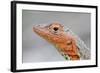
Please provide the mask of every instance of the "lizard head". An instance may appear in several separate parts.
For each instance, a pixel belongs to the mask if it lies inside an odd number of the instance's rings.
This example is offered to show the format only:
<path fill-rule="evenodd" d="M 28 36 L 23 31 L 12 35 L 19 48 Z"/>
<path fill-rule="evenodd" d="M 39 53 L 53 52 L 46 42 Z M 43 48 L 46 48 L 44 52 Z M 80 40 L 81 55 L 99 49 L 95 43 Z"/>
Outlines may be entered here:
<path fill-rule="evenodd" d="M 52 23 L 48 25 L 45 26 L 39 25 L 33 27 L 33 31 L 40 36 L 45 39 L 51 42 L 51 43 L 55 43 L 63 41 L 60 39 L 63 39 L 61 38 L 65 36 L 63 36 L 64 34 L 64 30 L 63 25 L 57 22 L 53 22 L 55 23 Z"/>
<path fill-rule="evenodd" d="M 76 58 L 77 53 L 77 49 L 74 38 L 72 38 L 74 37 L 64 31 L 64 28 L 62 24 L 55 22 L 53 23 L 52 23 L 48 25 L 44 26 L 42 25 L 38 25 L 33 27 L 33 31 L 41 37 L 53 44 L 56 46 L 54 47 L 57 47 L 59 51 L 63 52 L 62 55 L 66 55 L 64 56 L 68 55 L 72 57 L 74 56 L 72 55 L 75 55 L 75 59 L 79 59 L 80 58 Z M 74 59 L 73 57 L 72 59 Z"/>

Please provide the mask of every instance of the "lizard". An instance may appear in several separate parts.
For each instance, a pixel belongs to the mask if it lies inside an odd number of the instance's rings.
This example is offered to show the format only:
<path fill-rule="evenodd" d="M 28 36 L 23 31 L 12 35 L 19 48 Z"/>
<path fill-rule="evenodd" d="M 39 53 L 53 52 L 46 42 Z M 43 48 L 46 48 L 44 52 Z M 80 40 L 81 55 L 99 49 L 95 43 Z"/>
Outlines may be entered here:
<path fill-rule="evenodd" d="M 77 45 L 76 43 L 77 43 L 74 37 L 75 36 L 73 36 L 70 34 L 65 32 L 64 30 L 64 26 L 61 24 L 57 22 L 54 22 L 50 24 L 45 26 L 37 25 L 38 26 L 33 26 L 33 31 L 41 37 L 46 40 L 50 43 L 54 45 L 63 57 L 67 60 L 80 60 L 81 58 L 81 54 L 80 49 Z"/>

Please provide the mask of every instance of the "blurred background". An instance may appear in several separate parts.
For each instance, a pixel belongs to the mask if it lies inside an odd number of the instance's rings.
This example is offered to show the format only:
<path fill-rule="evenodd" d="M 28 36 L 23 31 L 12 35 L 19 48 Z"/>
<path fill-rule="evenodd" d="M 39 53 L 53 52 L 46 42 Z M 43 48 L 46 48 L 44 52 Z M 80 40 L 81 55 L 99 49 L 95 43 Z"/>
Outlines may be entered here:
<path fill-rule="evenodd" d="M 27 10 L 23 10 L 22 13 L 22 59 L 23 63 L 40 62 L 46 62 L 59 61 L 63 61 L 65 60 L 59 53 L 53 45 L 49 43 L 45 40 L 40 37 L 36 34 L 34 33 L 32 29 L 34 25 L 39 25 L 37 24 L 45 25 L 43 24 L 48 25 L 53 22 L 57 21 L 64 25 L 65 28 L 69 28 L 85 42 L 86 46 L 90 49 L 90 47 L 91 43 L 90 45 L 91 40 L 90 42 L 91 36 L 90 38 L 91 34 L 91 25 L 90 20 L 91 20 L 90 18 L 91 14 L 89 13 L 84 13 L 68 12 L 61 12 L 47 11 L 43 11 Z"/>

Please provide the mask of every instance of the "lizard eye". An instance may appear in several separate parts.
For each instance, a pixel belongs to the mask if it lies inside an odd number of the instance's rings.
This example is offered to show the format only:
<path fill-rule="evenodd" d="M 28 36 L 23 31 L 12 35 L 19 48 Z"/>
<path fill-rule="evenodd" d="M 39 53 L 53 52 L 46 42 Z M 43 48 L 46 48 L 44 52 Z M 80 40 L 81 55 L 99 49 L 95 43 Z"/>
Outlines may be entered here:
<path fill-rule="evenodd" d="M 58 27 L 56 27 L 52 28 L 56 31 L 58 30 Z"/>

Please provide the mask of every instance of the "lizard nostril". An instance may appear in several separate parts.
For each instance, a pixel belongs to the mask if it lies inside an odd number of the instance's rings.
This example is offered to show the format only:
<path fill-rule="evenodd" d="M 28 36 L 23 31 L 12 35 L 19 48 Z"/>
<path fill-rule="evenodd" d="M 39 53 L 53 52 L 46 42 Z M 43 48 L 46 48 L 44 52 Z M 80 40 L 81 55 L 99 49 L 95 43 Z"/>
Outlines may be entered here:
<path fill-rule="evenodd" d="M 56 27 L 52 28 L 56 31 L 59 29 Z"/>

